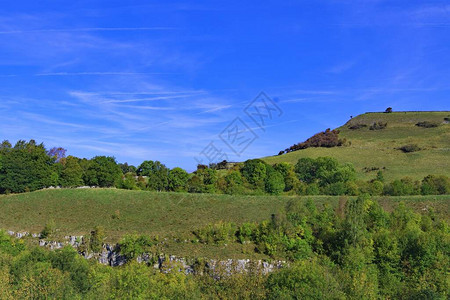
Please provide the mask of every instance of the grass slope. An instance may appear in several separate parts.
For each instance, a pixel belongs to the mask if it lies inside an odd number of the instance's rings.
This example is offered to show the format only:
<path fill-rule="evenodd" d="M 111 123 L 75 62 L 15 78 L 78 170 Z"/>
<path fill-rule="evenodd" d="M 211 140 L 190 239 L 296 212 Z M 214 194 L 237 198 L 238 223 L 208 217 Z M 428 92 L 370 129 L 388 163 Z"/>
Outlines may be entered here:
<path fill-rule="evenodd" d="M 31 232 L 40 232 L 45 224 L 50 219 L 54 219 L 59 230 L 58 236 L 82 234 L 88 234 L 97 224 L 105 227 L 109 241 L 117 241 L 123 234 L 132 233 L 165 236 L 189 237 L 192 231 L 208 224 L 223 221 L 234 222 L 238 224 L 250 221 L 260 221 L 269 219 L 271 215 L 283 209 L 289 200 L 295 198 L 304 201 L 308 198 L 312 198 L 317 204 L 328 204 L 334 206 L 338 204 L 340 197 L 330 196 L 310 196 L 306 197 L 286 196 L 237 196 L 206 194 L 162 193 L 143 191 L 133 191 L 114 189 L 63 189 L 59 190 L 43 190 L 29 193 L 0 196 L 0 228 L 17 231 L 24 230 Z M 444 196 L 427 196 L 381 197 L 377 199 L 388 211 L 401 200 L 405 200 L 408 205 L 419 211 L 426 207 L 434 207 L 436 211 L 444 216 L 448 217 L 449 194 Z M 120 215 L 119 220 L 112 217 L 118 211 Z"/>
<path fill-rule="evenodd" d="M 353 164 L 357 171 L 359 179 L 372 179 L 377 171 L 365 172 L 363 168 L 386 168 L 384 172 L 387 180 L 397 179 L 408 176 L 418 180 L 429 174 L 441 174 L 450 176 L 450 124 L 444 122 L 444 118 L 450 116 L 450 111 L 445 112 L 407 112 L 379 113 L 368 113 L 357 116 L 339 128 L 340 136 L 352 142 L 350 146 L 330 148 L 310 148 L 289 153 L 284 155 L 267 157 L 262 159 L 271 164 L 282 162 L 296 163 L 299 158 L 310 157 L 330 156 L 336 158 L 342 163 L 348 162 Z M 349 124 L 362 123 L 369 125 L 377 121 L 387 122 L 387 128 L 380 130 L 371 130 L 367 127 L 356 130 L 347 129 Z M 422 150 L 417 152 L 404 153 L 396 148 L 407 144 L 417 144 Z M 441 126 L 434 128 L 423 128 L 414 125 L 421 121 L 441 122 Z"/>

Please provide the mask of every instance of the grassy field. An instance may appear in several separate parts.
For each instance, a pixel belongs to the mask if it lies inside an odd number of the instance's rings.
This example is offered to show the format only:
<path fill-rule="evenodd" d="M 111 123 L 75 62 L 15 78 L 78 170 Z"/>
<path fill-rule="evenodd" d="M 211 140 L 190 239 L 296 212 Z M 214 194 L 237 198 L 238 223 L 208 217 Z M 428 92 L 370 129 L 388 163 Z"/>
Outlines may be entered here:
<path fill-rule="evenodd" d="M 238 196 L 203 194 L 164 193 L 110 189 L 63 189 L 59 190 L 43 190 L 30 193 L 0 196 L 0 228 L 17 231 L 24 230 L 31 232 L 40 232 L 45 224 L 50 219 L 54 219 L 59 230 L 58 236 L 86 234 L 99 224 L 105 228 L 110 241 L 116 241 L 126 233 L 136 233 L 152 235 L 179 237 L 190 237 L 191 232 L 210 223 L 215 223 L 221 220 L 234 222 L 238 224 L 249 221 L 261 221 L 270 218 L 271 214 L 276 213 L 283 209 L 289 200 L 295 198 L 305 201 L 310 198 L 320 205 L 326 203 L 335 207 L 339 201 L 339 197 L 331 196 L 306 196 L 301 198 L 297 196 Z M 437 212 L 448 217 L 450 196 L 406 196 L 404 197 L 377 198 L 385 209 L 390 210 L 402 200 L 419 212 L 426 207 L 434 207 Z M 113 215 L 120 215 L 114 219 Z"/>
<path fill-rule="evenodd" d="M 418 180 L 429 174 L 441 174 L 450 176 L 450 124 L 444 122 L 444 118 L 450 116 L 450 111 L 446 112 L 396 112 L 387 114 L 383 113 L 368 113 L 360 115 L 352 119 L 346 124 L 339 128 L 341 137 L 351 141 L 351 145 L 343 147 L 327 148 L 310 148 L 289 153 L 284 155 L 267 157 L 262 159 L 269 163 L 286 162 L 295 164 L 300 157 L 311 157 L 330 156 L 338 159 L 341 163 L 350 162 L 355 166 L 359 179 L 369 180 L 375 176 L 376 171 L 365 172 L 364 168 L 384 168 L 385 178 L 391 180 L 408 176 Z M 407 144 L 417 144 L 422 150 L 411 153 L 404 153 L 397 148 Z M 434 128 L 424 128 L 414 125 L 421 121 L 439 122 L 441 126 Z M 387 122 L 387 128 L 380 130 L 368 130 L 371 124 L 378 121 Z M 369 125 L 357 130 L 349 130 L 347 125 L 361 123 Z"/>

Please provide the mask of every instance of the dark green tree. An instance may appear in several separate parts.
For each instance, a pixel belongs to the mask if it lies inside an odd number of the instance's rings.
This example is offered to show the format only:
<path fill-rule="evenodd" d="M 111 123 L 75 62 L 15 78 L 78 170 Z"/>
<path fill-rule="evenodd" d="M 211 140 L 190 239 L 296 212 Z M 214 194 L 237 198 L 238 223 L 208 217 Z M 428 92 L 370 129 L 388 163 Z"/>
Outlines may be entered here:
<path fill-rule="evenodd" d="M 79 163 L 79 159 L 73 156 L 69 156 L 66 158 L 61 159 L 59 163 L 62 167 L 59 180 L 61 186 L 66 187 L 75 187 L 80 186 L 84 184 L 83 179 L 83 170 Z"/>
<path fill-rule="evenodd" d="M 189 174 L 184 170 L 181 168 L 177 167 L 173 169 L 172 168 L 169 172 L 168 179 L 168 188 L 170 191 L 181 192 L 186 191 L 187 185 L 187 183 L 189 179 Z"/>
<path fill-rule="evenodd" d="M 265 180 L 265 191 L 270 194 L 277 195 L 281 194 L 284 190 L 285 188 L 285 184 L 283 176 L 280 172 L 276 171 L 273 167 L 269 166 L 267 166 L 267 174 Z"/>
<path fill-rule="evenodd" d="M 111 187 L 116 185 L 120 183 L 122 172 L 121 168 L 118 165 L 114 157 L 96 156 L 87 163 L 86 164 L 87 168 L 85 172 L 84 180 L 87 185 L 105 187 Z"/>
<path fill-rule="evenodd" d="M 243 179 L 241 173 L 238 171 L 231 171 L 224 178 L 226 186 L 225 187 L 225 193 L 230 194 L 239 194 L 242 192 L 243 184 Z"/>
<path fill-rule="evenodd" d="M 241 172 L 246 181 L 250 184 L 260 189 L 264 189 L 264 185 L 266 176 L 267 176 L 266 169 L 267 164 L 263 161 L 259 159 L 252 159 L 254 160 L 249 160 L 245 161 L 243 167 L 241 168 Z"/>
<path fill-rule="evenodd" d="M 57 173 L 53 167 L 54 159 L 48 156 L 45 148 L 43 144 L 38 144 L 33 140 L 27 141 L 19 140 L 13 148 L 9 147 L 9 142 L 3 142 L 0 151 L 0 193 L 7 191 L 18 193 L 27 191 L 31 191 L 57 184 Z"/>
<path fill-rule="evenodd" d="M 143 162 L 137 169 L 137 174 L 140 176 L 147 176 L 148 180 L 147 188 L 150 190 L 161 191 L 165 191 L 168 189 L 169 173 L 169 169 L 165 165 L 158 161 L 153 161 L 149 160 Z"/>

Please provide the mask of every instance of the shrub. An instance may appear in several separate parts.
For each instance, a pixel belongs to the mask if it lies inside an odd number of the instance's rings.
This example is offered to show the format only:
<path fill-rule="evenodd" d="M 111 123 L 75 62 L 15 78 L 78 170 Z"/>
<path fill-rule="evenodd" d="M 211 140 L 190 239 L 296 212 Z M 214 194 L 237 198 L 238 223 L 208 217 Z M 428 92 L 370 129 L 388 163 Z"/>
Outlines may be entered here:
<path fill-rule="evenodd" d="M 301 261 L 289 268 L 283 269 L 270 275 L 267 281 L 268 299 L 345 299 L 346 297 L 341 287 L 339 280 L 335 277 L 331 268 L 321 263 L 315 259 L 310 261 L 309 260 Z"/>
<path fill-rule="evenodd" d="M 357 184 L 353 181 L 349 181 L 345 183 L 346 194 L 349 195 L 355 196 L 359 195 L 359 188 Z"/>
<path fill-rule="evenodd" d="M 345 182 L 354 179 L 356 173 L 352 165 L 348 164 L 340 165 L 335 158 L 327 157 L 318 157 L 317 159 L 307 158 L 300 158 L 295 166 L 295 171 L 299 179 L 304 182 L 309 183 L 317 182 L 320 186 L 324 186 L 328 184 L 339 182 Z"/>
<path fill-rule="evenodd" d="M 131 190 L 135 190 L 138 189 L 136 182 L 135 175 L 132 173 L 126 173 L 122 181 L 120 188 L 125 189 Z"/>
<path fill-rule="evenodd" d="M 54 234 L 56 230 L 56 224 L 54 220 L 52 219 L 50 219 L 46 224 L 44 228 L 41 232 L 41 238 L 47 238 Z"/>
<path fill-rule="evenodd" d="M 240 172 L 238 171 L 230 171 L 224 178 L 225 185 L 224 189 L 225 193 L 230 194 L 239 194 L 242 192 L 242 188 L 243 180 Z"/>
<path fill-rule="evenodd" d="M 277 195 L 281 193 L 285 188 L 285 184 L 284 179 L 281 173 L 275 170 L 271 167 L 267 169 L 267 176 L 265 180 L 265 188 L 266 192 L 270 194 Z"/>
<path fill-rule="evenodd" d="M 370 195 L 380 195 L 384 192 L 383 191 L 384 186 L 382 181 L 378 180 L 373 180 L 375 181 L 370 182 L 368 187 Z"/>
<path fill-rule="evenodd" d="M 142 235 L 138 236 L 139 235 L 126 235 L 119 243 L 120 254 L 130 259 L 134 258 L 147 252 L 151 252 L 151 247 L 156 244 L 156 240 L 150 238 L 150 237 Z"/>
<path fill-rule="evenodd" d="M 422 181 L 421 189 L 421 193 L 424 195 L 449 194 L 450 192 L 450 178 L 446 176 L 442 175 L 438 176 L 434 175 L 427 175 Z"/>
<path fill-rule="evenodd" d="M 335 182 L 337 183 L 333 183 L 327 186 L 326 186 L 325 190 L 326 194 L 331 195 L 342 195 L 346 194 L 347 190 L 346 185 L 344 182 Z"/>
<path fill-rule="evenodd" d="M 306 195 L 316 195 L 320 194 L 320 192 L 319 187 L 317 183 L 311 183 L 313 184 L 308 184 L 305 191 Z"/>
<path fill-rule="evenodd" d="M 348 129 L 352 130 L 356 130 L 367 127 L 367 124 L 359 123 L 355 123 L 357 124 L 353 124 L 349 126 L 348 125 Z"/>
<path fill-rule="evenodd" d="M 417 123 L 416 122 L 416 126 L 426 128 L 431 128 L 438 127 L 440 124 L 437 122 L 426 121 L 422 121 Z"/>
<path fill-rule="evenodd" d="M 96 226 L 91 232 L 89 244 L 89 248 L 93 251 L 95 252 L 99 252 L 102 250 L 103 244 L 103 240 L 105 239 L 105 235 L 104 228 L 101 226 Z"/>
<path fill-rule="evenodd" d="M 405 153 L 407 153 L 419 151 L 422 149 L 416 144 L 408 144 L 406 145 L 405 145 L 399 148 L 397 148 Z"/>
<path fill-rule="evenodd" d="M 209 225 L 204 228 L 194 231 L 193 234 L 199 239 L 201 243 L 210 244 L 208 243 L 222 244 L 227 243 L 234 240 L 235 235 L 237 230 L 235 223 L 225 222 L 220 222 L 213 225 Z"/>
<path fill-rule="evenodd" d="M 308 139 L 304 142 L 292 145 L 292 146 L 284 150 L 286 153 L 299 150 L 305 149 L 311 147 L 328 147 L 328 148 L 332 147 L 341 146 L 346 143 L 346 139 L 339 139 L 339 130 L 330 130 L 329 128 L 322 132 L 318 133 Z"/>
<path fill-rule="evenodd" d="M 385 185 L 384 190 L 384 194 L 387 195 L 396 196 L 415 195 L 420 193 L 420 182 L 416 181 L 413 181 L 410 177 L 406 177 L 399 180 L 395 180 L 389 184 Z"/>
<path fill-rule="evenodd" d="M 386 128 L 387 126 L 387 122 L 383 122 L 379 121 L 378 122 L 374 122 L 369 128 L 371 130 L 381 130 Z"/>
<path fill-rule="evenodd" d="M 238 241 L 243 244 L 243 243 L 247 242 L 252 241 L 253 237 L 253 235 L 257 227 L 257 224 L 255 223 L 243 223 L 241 226 L 240 225 L 236 234 Z"/>
<path fill-rule="evenodd" d="M 377 173 L 376 180 L 381 181 L 379 182 L 384 182 L 384 175 L 382 171 L 380 169 Z"/>

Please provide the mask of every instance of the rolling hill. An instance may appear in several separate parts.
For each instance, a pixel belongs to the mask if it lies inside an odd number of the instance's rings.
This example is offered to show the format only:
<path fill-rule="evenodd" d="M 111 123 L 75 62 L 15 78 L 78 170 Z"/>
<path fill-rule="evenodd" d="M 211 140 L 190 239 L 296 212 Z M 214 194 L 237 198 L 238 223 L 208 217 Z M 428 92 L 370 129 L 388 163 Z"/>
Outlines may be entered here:
<path fill-rule="evenodd" d="M 440 112 L 404 112 L 382 113 L 366 113 L 353 118 L 339 128 L 341 138 L 345 138 L 350 141 L 349 145 L 331 148 L 309 148 L 292 152 L 286 154 L 261 158 L 268 163 L 288 162 L 294 164 L 302 157 L 309 157 L 314 158 L 322 156 L 332 156 L 342 163 L 352 163 L 355 167 L 359 179 L 367 180 L 373 178 L 379 169 L 383 170 L 386 180 L 393 180 L 408 176 L 414 179 L 420 180 L 428 174 L 435 174 L 450 175 L 450 125 L 448 119 L 450 115 L 450 111 L 442 111 Z M 409 153 L 405 153 L 397 148 L 409 144 L 415 144 L 422 150 Z M 377 122 L 387 123 L 386 128 L 379 130 L 369 130 L 370 125 Z M 423 121 L 440 124 L 438 127 L 428 128 L 420 127 L 415 124 Z M 350 130 L 349 127 L 357 124 L 362 124 L 366 127 Z"/>

